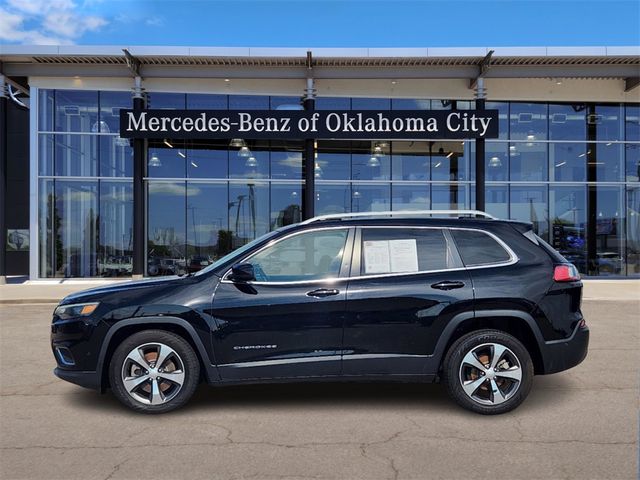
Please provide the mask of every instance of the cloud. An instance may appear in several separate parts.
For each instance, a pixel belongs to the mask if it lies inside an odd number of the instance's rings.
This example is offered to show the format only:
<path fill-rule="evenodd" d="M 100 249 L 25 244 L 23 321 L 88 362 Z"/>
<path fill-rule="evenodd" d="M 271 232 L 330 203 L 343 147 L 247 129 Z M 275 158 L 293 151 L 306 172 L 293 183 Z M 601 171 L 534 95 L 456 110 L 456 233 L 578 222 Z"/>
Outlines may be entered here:
<path fill-rule="evenodd" d="M 164 21 L 162 18 L 158 17 L 151 17 L 145 20 L 145 24 L 149 26 L 159 27 L 164 25 Z"/>
<path fill-rule="evenodd" d="M 35 44 L 71 44 L 88 32 L 96 31 L 108 24 L 107 20 L 99 16 L 86 14 L 71 0 L 6 0 L 6 4 L 0 7 L 0 40 L 12 43 Z"/>

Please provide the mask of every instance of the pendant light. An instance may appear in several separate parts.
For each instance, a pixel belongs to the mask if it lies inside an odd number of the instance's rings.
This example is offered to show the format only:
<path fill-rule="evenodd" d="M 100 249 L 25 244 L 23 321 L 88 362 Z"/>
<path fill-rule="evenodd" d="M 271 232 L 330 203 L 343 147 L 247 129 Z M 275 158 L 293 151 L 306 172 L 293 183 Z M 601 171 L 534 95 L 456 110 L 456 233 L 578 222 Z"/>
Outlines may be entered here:
<path fill-rule="evenodd" d="M 160 167 L 163 165 L 162 164 L 159 157 L 158 157 L 156 153 L 153 153 L 149 161 L 149 166 L 152 167 Z"/>
<path fill-rule="evenodd" d="M 380 166 L 380 162 L 376 156 L 371 156 L 367 163 L 368 166 L 371 167 L 378 167 Z"/>
<path fill-rule="evenodd" d="M 245 164 L 245 166 L 249 168 L 253 168 L 257 167 L 258 163 L 256 158 L 253 156 L 249 156 Z"/>
<path fill-rule="evenodd" d="M 251 153 L 250 149 L 246 146 L 242 146 L 238 152 L 238 156 L 246 158 L 247 157 L 251 157 Z"/>
<path fill-rule="evenodd" d="M 497 168 L 502 166 L 502 163 L 500 159 L 497 155 L 495 155 L 491 157 L 489 161 L 489 166 L 493 168 Z"/>
<path fill-rule="evenodd" d="M 233 138 L 235 139 L 231 139 L 229 146 L 235 148 L 240 148 L 246 146 L 246 144 L 244 140 L 239 138 Z"/>

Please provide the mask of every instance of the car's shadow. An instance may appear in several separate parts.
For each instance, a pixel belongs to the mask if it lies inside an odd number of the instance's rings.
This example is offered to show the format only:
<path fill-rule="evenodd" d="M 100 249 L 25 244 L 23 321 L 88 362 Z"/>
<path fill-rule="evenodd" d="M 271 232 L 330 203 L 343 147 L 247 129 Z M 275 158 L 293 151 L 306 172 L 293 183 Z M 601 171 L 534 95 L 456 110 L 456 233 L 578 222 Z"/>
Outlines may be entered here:
<path fill-rule="evenodd" d="M 476 415 L 459 408 L 448 396 L 443 386 L 439 384 L 399 383 L 378 382 L 372 383 L 323 382 L 301 383 L 266 384 L 216 387 L 201 385 L 188 403 L 173 414 L 213 411 L 249 409 L 253 410 L 312 409 L 338 408 L 347 409 L 383 408 L 392 411 L 407 409 L 423 408 L 444 413 L 454 411 Z M 532 390 L 527 400 L 519 409 L 533 410 L 544 409 L 559 402 L 570 401 L 570 391 L 562 387 L 565 382 L 562 378 L 555 378 L 554 383 L 557 389 L 536 389 L 536 381 L 541 377 L 536 377 Z M 75 394 L 67 397 L 75 408 L 97 411 L 116 411 L 127 412 L 127 409 L 118 402 L 111 392 L 101 395 L 89 390 L 83 389 Z"/>

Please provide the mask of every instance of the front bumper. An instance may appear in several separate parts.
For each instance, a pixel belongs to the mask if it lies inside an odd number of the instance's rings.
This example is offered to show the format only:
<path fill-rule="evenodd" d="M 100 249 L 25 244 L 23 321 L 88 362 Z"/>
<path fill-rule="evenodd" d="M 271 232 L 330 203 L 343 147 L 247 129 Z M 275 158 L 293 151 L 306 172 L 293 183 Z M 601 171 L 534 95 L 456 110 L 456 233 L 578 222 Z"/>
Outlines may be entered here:
<path fill-rule="evenodd" d="M 557 341 L 547 342 L 541 345 L 541 352 L 544 365 L 544 374 L 551 374 L 566 370 L 580 364 L 585 358 L 587 354 L 590 334 L 588 327 L 578 325 L 570 337 L 566 339 Z"/>
<path fill-rule="evenodd" d="M 59 368 L 54 368 L 54 374 L 61 379 L 89 389 L 100 390 L 101 388 L 99 375 L 94 371 L 80 371 L 66 370 Z"/>

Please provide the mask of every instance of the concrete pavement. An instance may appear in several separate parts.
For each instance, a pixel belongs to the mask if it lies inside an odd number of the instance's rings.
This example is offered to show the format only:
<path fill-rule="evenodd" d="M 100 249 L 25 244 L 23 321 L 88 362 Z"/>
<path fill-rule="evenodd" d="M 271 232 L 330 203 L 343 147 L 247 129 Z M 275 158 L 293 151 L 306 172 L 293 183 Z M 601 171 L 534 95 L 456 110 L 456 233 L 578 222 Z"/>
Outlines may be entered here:
<path fill-rule="evenodd" d="M 192 401 L 180 411 L 160 416 L 145 416 L 127 411 L 110 394 L 102 395 L 58 380 L 50 373 L 55 364 L 47 342 L 52 305 L 0 305 L 0 478 L 5 479 L 288 479 L 522 479 L 545 478 L 584 479 L 634 479 L 638 471 L 638 375 L 640 334 L 637 302 L 585 301 L 584 310 L 592 335 L 589 355 L 581 365 L 564 373 L 536 378 L 529 399 L 515 411 L 498 417 L 486 417 L 466 412 L 449 400 L 440 385 L 350 384 L 276 385 L 217 388 L 201 386 Z"/>

